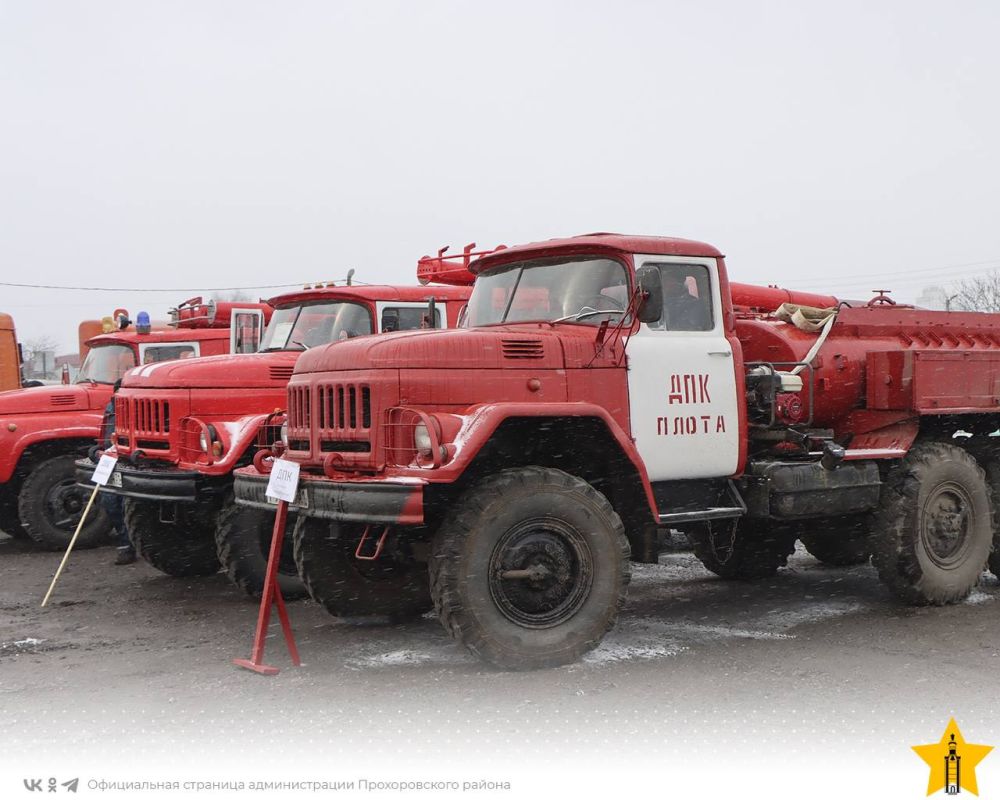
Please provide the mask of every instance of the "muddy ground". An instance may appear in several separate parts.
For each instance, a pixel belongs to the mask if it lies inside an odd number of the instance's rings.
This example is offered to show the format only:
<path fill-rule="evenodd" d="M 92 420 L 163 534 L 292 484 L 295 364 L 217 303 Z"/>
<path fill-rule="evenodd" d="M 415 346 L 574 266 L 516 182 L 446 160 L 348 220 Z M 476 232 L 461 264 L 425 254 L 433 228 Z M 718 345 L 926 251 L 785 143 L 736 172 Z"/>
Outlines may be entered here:
<path fill-rule="evenodd" d="M 310 601 L 288 606 L 305 665 L 269 679 L 233 668 L 231 658 L 248 655 L 257 607 L 219 575 L 201 579 L 170 579 L 143 563 L 116 568 L 111 547 L 75 553 L 48 609 L 38 605 L 61 556 L 40 552 L 0 533 L 0 764 L 6 782 L 27 769 L 136 777 L 160 771 L 275 775 L 291 767 L 347 776 L 358 769 L 422 764 L 425 772 L 472 769 L 497 778 L 530 764 L 542 770 L 600 763 L 618 771 L 676 767 L 681 771 L 724 754 L 726 764 L 806 763 L 830 754 L 888 764 L 919 789 L 925 778 L 908 745 L 935 740 L 953 715 L 972 741 L 1000 743 L 1000 727 L 994 718 L 1000 680 L 1000 587 L 989 574 L 962 605 L 943 608 L 903 608 L 889 597 L 870 566 L 828 569 L 800 549 L 776 578 L 755 583 L 727 583 L 712 576 L 687 552 L 665 554 L 657 566 L 636 566 L 628 604 L 615 631 L 580 664 L 541 672 L 503 673 L 482 665 L 451 641 L 432 616 L 401 626 L 365 630 L 342 624 Z M 289 664 L 280 639 L 272 634 L 267 659 L 282 667 Z"/>

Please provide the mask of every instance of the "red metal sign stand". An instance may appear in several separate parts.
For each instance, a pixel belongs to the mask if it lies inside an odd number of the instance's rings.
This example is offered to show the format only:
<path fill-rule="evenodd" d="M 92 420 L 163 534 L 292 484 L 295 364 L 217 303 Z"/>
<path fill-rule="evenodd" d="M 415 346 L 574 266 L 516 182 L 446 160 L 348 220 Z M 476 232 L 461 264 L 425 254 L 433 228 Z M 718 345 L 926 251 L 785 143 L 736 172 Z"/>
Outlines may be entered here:
<path fill-rule="evenodd" d="M 269 624 L 272 603 L 276 606 L 286 643 L 293 665 L 299 667 L 301 663 L 283 598 L 277 580 L 277 572 L 287 522 L 288 504 L 285 500 L 279 500 L 273 532 L 264 587 L 260 605 L 257 625 L 250 659 L 234 659 L 233 663 L 237 666 L 265 675 L 277 675 L 279 668 L 262 663 L 266 637 Z"/>

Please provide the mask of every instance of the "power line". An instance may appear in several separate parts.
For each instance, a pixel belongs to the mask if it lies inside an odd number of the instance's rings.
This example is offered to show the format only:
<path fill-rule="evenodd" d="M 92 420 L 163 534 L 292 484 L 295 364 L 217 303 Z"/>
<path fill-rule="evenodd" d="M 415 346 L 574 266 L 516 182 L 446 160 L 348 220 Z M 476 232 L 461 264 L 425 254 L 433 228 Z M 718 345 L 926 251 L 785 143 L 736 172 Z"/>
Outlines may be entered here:
<path fill-rule="evenodd" d="M 204 288 L 155 288 L 133 287 L 94 287 L 33 284 L 6 282 L 0 282 L 0 286 L 18 288 L 57 290 L 118 292 L 171 292 L 176 293 L 199 292 L 243 291 L 282 288 L 294 288 L 313 282 L 307 281 L 298 283 L 255 286 Z"/>

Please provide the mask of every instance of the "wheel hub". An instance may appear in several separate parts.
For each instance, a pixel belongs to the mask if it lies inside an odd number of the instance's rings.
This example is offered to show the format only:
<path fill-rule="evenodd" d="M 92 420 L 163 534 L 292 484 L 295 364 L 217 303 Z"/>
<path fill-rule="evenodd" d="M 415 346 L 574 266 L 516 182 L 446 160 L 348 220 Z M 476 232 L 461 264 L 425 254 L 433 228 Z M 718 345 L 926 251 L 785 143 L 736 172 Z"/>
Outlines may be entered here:
<path fill-rule="evenodd" d="M 46 514 L 53 525 L 62 530 L 72 529 L 78 523 L 84 506 L 82 494 L 74 479 L 67 479 L 52 486 L 46 494 L 45 505 Z"/>
<path fill-rule="evenodd" d="M 495 546 L 490 563 L 490 593 L 498 608 L 509 620 L 526 627 L 544 628 L 560 624 L 577 612 L 588 596 L 593 576 L 592 560 L 585 539 L 576 529 L 559 520 L 525 520 L 507 532 Z"/>
<path fill-rule="evenodd" d="M 972 523 L 971 500 L 963 487 L 952 483 L 947 483 L 937 487 L 926 500 L 921 517 L 921 538 L 931 558 L 942 567 L 953 567 L 962 561 L 968 546 L 970 529 Z"/>

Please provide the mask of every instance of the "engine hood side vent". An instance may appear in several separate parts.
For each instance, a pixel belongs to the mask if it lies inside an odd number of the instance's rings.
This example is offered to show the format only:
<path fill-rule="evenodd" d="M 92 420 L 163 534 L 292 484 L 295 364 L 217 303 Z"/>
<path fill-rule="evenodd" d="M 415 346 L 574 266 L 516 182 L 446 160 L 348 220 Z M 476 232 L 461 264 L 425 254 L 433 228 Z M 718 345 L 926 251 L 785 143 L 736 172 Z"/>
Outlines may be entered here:
<path fill-rule="evenodd" d="M 280 366 L 276 365 L 269 366 L 270 379 L 274 381 L 279 381 L 287 383 L 292 377 L 294 366 L 290 365 L 284 365 Z"/>
<path fill-rule="evenodd" d="M 544 355 L 544 347 L 543 342 L 539 339 L 508 339 L 501 340 L 501 350 L 504 358 L 513 359 L 541 359 Z"/>
<path fill-rule="evenodd" d="M 71 406 L 76 404 L 76 396 L 71 394 L 61 395 L 57 394 L 51 396 L 50 399 L 51 404 L 56 407 Z"/>

